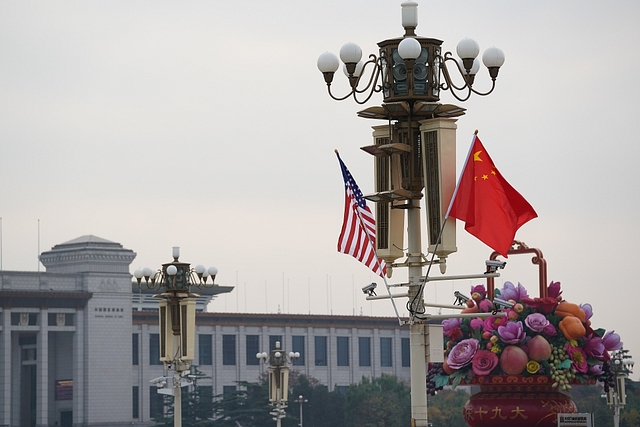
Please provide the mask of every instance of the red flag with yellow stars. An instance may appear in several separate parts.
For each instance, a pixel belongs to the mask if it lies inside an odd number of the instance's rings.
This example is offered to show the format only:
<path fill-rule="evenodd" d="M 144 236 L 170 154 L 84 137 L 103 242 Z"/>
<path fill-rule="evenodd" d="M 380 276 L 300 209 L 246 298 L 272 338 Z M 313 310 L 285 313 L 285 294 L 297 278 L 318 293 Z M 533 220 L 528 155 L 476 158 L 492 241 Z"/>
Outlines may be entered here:
<path fill-rule="evenodd" d="M 524 224 L 538 215 L 530 204 L 510 185 L 497 169 L 478 137 L 474 135 L 474 140 L 449 208 L 448 216 L 456 218 L 465 222 L 465 228 L 468 232 L 505 257 L 512 244 L 517 230 Z"/>

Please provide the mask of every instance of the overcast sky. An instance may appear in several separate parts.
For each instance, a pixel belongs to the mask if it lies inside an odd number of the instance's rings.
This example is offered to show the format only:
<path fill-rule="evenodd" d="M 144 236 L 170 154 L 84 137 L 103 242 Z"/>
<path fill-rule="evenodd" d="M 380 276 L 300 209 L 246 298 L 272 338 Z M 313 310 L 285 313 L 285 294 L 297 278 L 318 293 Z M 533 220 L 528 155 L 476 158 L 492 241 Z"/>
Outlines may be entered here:
<path fill-rule="evenodd" d="M 328 0 L 317 2 L 247 0 L 243 1 L 141 1 L 43 2 L 3 1 L 0 5 L 0 216 L 2 220 L 2 270 L 38 270 L 37 253 L 89 233 L 122 244 L 138 253 L 130 270 L 171 261 L 171 246 L 182 247 L 182 261 L 219 267 L 218 283 L 237 287 L 232 293 L 215 301 L 211 310 L 226 311 L 394 315 L 390 301 L 366 302 L 360 288 L 376 278 L 352 257 L 335 252 L 341 224 L 344 192 L 341 175 L 333 150 L 337 148 L 365 194 L 373 191 L 373 159 L 358 148 L 371 143 L 371 126 L 384 123 L 357 118 L 356 112 L 363 108 L 350 101 L 331 101 L 315 61 L 326 50 L 337 53 L 344 42 L 358 42 L 366 55 L 377 52 L 377 41 L 402 36 L 400 0 Z M 543 250 L 549 266 L 549 279 L 562 282 L 566 300 L 594 305 L 594 325 L 619 332 L 631 354 L 640 359 L 640 332 L 637 327 L 640 188 L 637 163 L 640 147 L 635 125 L 640 115 L 640 57 L 636 52 L 640 33 L 640 4 L 635 0 L 542 2 L 470 1 L 420 2 L 418 35 L 443 40 L 444 50 L 454 52 L 459 39 L 473 37 L 483 49 L 496 45 L 507 55 L 493 94 L 463 103 L 468 113 L 457 121 L 458 171 L 475 128 L 500 171 L 537 211 L 540 217 L 522 227 L 516 238 Z M 447 274 L 480 273 L 492 250 L 465 232 L 458 223 L 458 252 L 450 257 Z M 520 281 L 535 295 L 538 271 L 526 256 L 511 257 L 499 281 Z M 454 289 L 466 292 L 475 280 L 428 285 L 426 300 L 452 304 Z M 484 66 L 475 81 L 480 90 L 490 86 Z M 406 281 L 406 272 L 397 269 L 390 283 Z M 335 87 L 346 91 L 345 76 L 337 73 Z M 457 103 L 449 94 L 442 94 L 442 103 Z M 380 104 L 381 96 L 374 96 L 368 105 Z M 398 301 L 399 310 L 405 315 L 404 301 Z"/>

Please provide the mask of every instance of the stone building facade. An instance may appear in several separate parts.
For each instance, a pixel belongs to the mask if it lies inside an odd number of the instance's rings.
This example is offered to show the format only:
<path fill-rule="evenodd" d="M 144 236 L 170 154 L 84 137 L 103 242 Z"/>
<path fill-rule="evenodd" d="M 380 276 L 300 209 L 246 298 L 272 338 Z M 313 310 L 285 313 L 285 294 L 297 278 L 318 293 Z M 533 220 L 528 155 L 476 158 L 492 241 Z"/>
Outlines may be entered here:
<path fill-rule="evenodd" d="M 151 425 L 153 415 L 163 410 L 160 397 L 151 380 L 164 375 L 158 356 L 158 318 L 154 300 L 138 291 L 130 273 L 130 265 L 137 254 L 119 244 L 93 236 L 84 236 L 53 247 L 39 256 L 47 272 L 0 271 L 0 426 L 23 427 L 58 426 L 97 426 Z M 238 381 L 257 381 L 264 369 L 255 357 L 256 353 L 273 349 L 276 341 L 280 341 L 285 351 L 298 351 L 302 355 L 291 368 L 318 379 L 331 389 L 344 389 L 364 376 L 375 377 L 383 373 L 392 374 L 409 381 L 409 329 L 399 327 L 397 319 L 374 317 L 271 314 L 208 313 L 206 307 L 216 293 L 230 292 L 232 287 L 220 286 L 199 299 L 196 321 L 196 365 L 208 378 L 199 384 L 210 389 L 213 396 L 234 390 Z"/>

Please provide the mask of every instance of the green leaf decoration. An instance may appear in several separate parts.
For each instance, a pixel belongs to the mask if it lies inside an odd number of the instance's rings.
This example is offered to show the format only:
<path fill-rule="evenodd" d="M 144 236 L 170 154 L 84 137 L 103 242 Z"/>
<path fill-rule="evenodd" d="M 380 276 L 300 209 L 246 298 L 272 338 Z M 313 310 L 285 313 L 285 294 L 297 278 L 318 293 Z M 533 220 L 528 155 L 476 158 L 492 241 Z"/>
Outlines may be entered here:
<path fill-rule="evenodd" d="M 558 367 L 561 369 L 568 369 L 571 367 L 572 361 L 569 359 L 564 359 L 566 360 L 562 361 Z"/>
<path fill-rule="evenodd" d="M 434 377 L 435 383 L 436 388 L 443 387 L 449 385 L 450 379 L 449 375 L 445 375 L 439 374 Z"/>

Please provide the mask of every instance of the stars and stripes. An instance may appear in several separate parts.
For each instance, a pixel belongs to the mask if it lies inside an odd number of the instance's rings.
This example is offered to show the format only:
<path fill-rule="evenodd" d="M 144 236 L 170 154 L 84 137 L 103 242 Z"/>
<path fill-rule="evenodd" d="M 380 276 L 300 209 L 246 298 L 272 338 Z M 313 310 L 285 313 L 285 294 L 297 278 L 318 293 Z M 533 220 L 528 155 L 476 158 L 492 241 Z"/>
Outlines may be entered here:
<path fill-rule="evenodd" d="M 386 272 L 386 266 L 383 260 L 379 259 L 376 254 L 376 226 L 375 219 L 353 177 L 341 159 L 339 153 L 336 151 L 345 184 L 345 202 L 343 223 L 337 246 L 338 251 L 345 254 L 351 255 L 365 265 L 375 273 L 383 277 Z"/>

